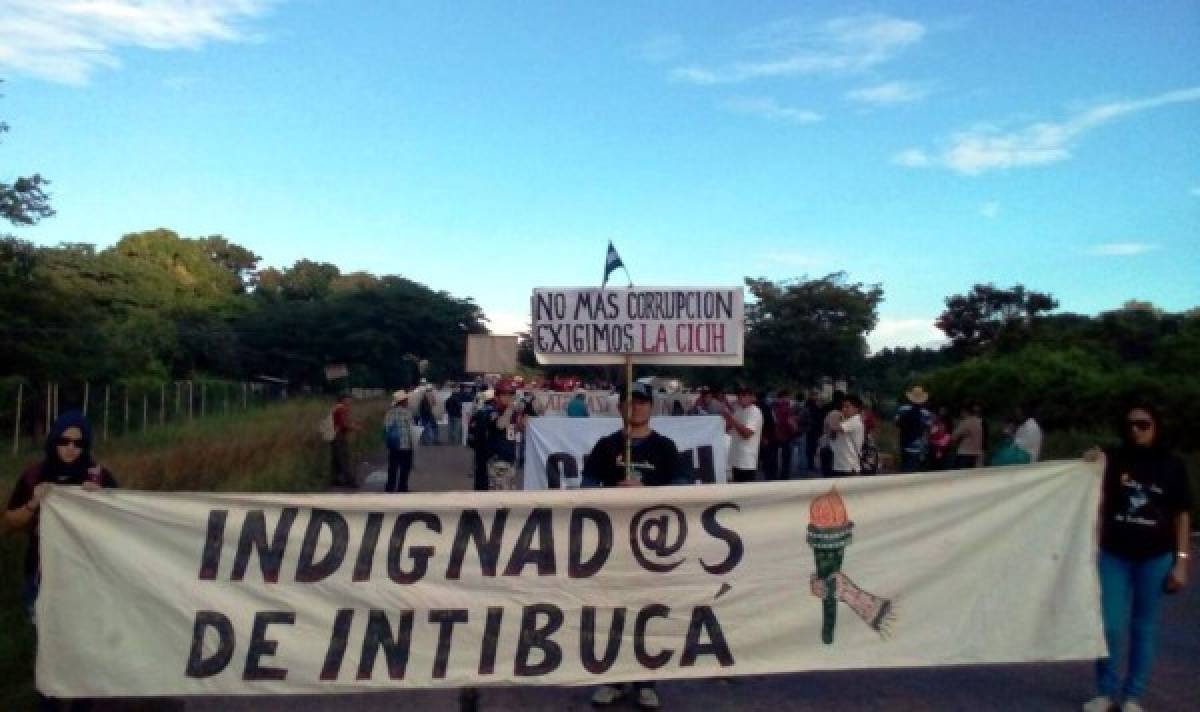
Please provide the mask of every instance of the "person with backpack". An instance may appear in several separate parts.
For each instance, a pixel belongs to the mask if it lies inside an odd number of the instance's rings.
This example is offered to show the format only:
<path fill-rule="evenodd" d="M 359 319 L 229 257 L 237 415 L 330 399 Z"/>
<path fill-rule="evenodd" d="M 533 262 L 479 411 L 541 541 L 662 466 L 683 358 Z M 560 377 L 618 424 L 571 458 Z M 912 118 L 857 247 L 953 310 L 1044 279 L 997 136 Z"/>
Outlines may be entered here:
<path fill-rule="evenodd" d="M 865 429 L 861 415 L 863 408 L 862 400 L 857 395 L 846 395 L 842 401 L 840 413 L 841 417 L 831 424 L 828 434 L 833 457 L 831 477 L 843 477 L 861 474 L 865 439 Z"/>
<path fill-rule="evenodd" d="M 490 389 L 481 394 L 482 404 L 473 411 L 468 426 L 468 445 L 474 452 L 473 487 L 474 491 L 484 491 L 488 490 L 487 469 L 487 462 L 489 454 L 488 443 L 488 428 L 491 416 L 495 408 L 495 391 Z"/>
<path fill-rule="evenodd" d="M 462 437 L 462 422 L 464 401 L 469 398 L 465 386 L 460 386 L 458 390 L 452 392 L 445 403 L 445 407 L 448 423 L 448 444 L 461 445 Z"/>
<path fill-rule="evenodd" d="M 493 391 L 488 393 L 486 404 L 473 415 L 470 434 L 476 457 L 474 490 L 479 491 L 513 490 L 519 488 L 517 477 L 517 457 L 524 406 L 514 401 L 516 389 L 512 381 L 503 380 L 496 383 Z M 459 690 L 459 705 L 461 712 L 477 712 L 480 704 L 480 690 L 474 687 L 464 687 Z"/>
<path fill-rule="evenodd" d="M 919 472 L 924 468 L 926 451 L 928 447 L 928 435 L 933 418 L 931 412 L 925 408 L 929 395 L 920 385 L 915 385 L 905 393 L 906 402 L 898 408 L 895 418 L 899 433 L 900 461 L 900 472 L 905 473 Z"/>
<path fill-rule="evenodd" d="M 393 393 L 393 401 L 385 416 L 383 429 L 385 442 L 388 452 L 388 474 L 385 492 L 409 492 L 409 478 L 413 464 L 413 439 L 412 435 L 413 417 L 408 408 L 408 393 L 403 390 L 398 390 Z"/>

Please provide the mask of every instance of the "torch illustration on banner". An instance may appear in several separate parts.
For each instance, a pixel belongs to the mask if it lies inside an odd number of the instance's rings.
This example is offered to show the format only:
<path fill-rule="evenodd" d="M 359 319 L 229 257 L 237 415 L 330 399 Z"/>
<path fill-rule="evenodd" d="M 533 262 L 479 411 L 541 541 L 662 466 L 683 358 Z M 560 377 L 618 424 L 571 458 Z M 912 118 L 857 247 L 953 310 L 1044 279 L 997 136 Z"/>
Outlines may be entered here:
<path fill-rule="evenodd" d="M 868 625 L 883 636 L 888 635 L 895 616 L 893 602 L 862 590 L 841 571 L 845 549 L 851 542 L 854 523 L 849 520 L 843 500 L 834 486 L 829 492 L 814 499 L 810 506 L 810 521 L 807 532 L 807 540 L 814 553 L 816 571 L 810 582 L 812 594 L 822 601 L 823 612 L 821 638 L 825 644 L 833 644 L 838 601 L 845 603 Z"/>

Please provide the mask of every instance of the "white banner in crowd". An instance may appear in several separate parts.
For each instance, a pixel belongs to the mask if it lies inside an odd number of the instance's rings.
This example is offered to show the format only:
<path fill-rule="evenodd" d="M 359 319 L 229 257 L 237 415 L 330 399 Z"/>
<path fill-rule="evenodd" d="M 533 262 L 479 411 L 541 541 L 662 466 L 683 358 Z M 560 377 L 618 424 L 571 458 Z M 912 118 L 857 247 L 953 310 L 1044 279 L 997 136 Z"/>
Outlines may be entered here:
<path fill-rule="evenodd" d="M 533 390 L 535 411 L 541 416 L 565 416 L 568 403 L 575 397 L 574 391 L 560 392 L 543 389 Z M 618 393 L 606 390 L 589 390 L 584 393 L 589 415 L 594 416 L 618 417 Z M 521 390 L 521 395 L 526 394 L 527 390 Z"/>
<path fill-rule="evenodd" d="M 532 337 L 536 358 L 542 364 L 622 364 L 626 354 L 632 354 L 638 363 L 651 363 L 741 366 L 743 358 L 744 307 L 742 287 L 643 287 L 639 288 L 538 288 L 532 296 Z"/>
<path fill-rule="evenodd" d="M 510 684 L 577 685 L 611 681 L 767 674 L 792 671 L 1088 659 L 1104 654 L 1094 562 L 1094 525 L 1099 473 L 1083 463 L 1057 462 L 1031 466 L 899 476 L 752 484 L 591 490 L 391 495 L 240 495 L 51 489 L 41 519 L 43 577 L 38 616 L 37 685 L 46 694 L 63 697 L 229 694 L 317 694 L 378 689 Z"/>
<path fill-rule="evenodd" d="M 524 477 L 524 489 L 574 488 L 579 486 L 585 458 L 599 439 L 620 429 L 623 422 L 615 418 L 549 418 L 529 418 L 526 434 L 527 444 Z M 691 474 L 688 480 L 706 483 L 723 483 L 727 481 L 728 442 L 723 419 L 717 416 L 681 416 L 677 417 L 653 417 L 650 424 L 652 429 L 673 440 Z"/>

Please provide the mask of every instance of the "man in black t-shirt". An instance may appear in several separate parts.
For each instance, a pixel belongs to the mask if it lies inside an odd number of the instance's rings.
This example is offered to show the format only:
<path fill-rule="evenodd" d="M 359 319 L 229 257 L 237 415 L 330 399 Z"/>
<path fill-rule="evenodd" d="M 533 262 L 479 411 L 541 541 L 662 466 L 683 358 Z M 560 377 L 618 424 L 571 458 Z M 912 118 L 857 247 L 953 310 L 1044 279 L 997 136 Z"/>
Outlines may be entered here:
<path fill-rule="evenodd" d="M 653 406 L 653 396 L 649 387 L 642 384 L 634 384 L 631 414 L 626 427 L 598 440 L 585 461 L 583 474 L 584 486 L 653 486 L 682 484 L 678 449 L 671 439 L 651 429 L 649 422 Z M 626 431 L 631 438 L 632 467 L 633 475 L 630 480 L 625 477 L 625 453 Z M 621 413 L 625 415 L 624 394 L 622 390 Z"/>
<path fill-rule="evenodd" d="M 686 483 L 686 473 L 681 471 L 678 449 L 671 439 L 652 430 L 649 423 L 653 407 L 653 390 L 645 384 L 635 383 L 632 388 L 631 408 L 627 411 L 625 407 L 625 390 L 621 391 L 621 414 L 626 420 L 624 428 L 599 439 L 585 461 L 583 473 L 584 486 L 625 487 L 657 486 Z M 636 704 L 643 709 L 657 709 L 661 706 L 653 681 L 633 683 Z M 625 689 L 616 685 L 602 685 L 593 693 L 592 702 L 597 705 L 609 705 L 625 697 Z M 626 478 L 626 436 L 630 439 L 632 477 Z"/>

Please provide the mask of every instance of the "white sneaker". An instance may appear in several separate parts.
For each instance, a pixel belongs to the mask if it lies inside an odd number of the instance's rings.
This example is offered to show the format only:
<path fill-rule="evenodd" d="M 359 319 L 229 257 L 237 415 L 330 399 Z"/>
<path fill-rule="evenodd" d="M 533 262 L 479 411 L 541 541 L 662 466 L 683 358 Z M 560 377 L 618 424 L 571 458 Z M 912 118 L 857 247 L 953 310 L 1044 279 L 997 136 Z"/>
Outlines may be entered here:
<path fill-rule="evenodd" d="M 624 695 L 624 691 L 619 687 L 611 685 L 603 685 L 595 689 L 590 702 L 596 705 L 609 705 L 621 699 Z"/>
<path fill-rule="evenodd" d="M 1083 712 L 1109 712 L 1114 705 L 1113 701 L 1109 696 L 1100 695 L 1086 702 L 1082 707 Z"/>
<path fill-rule="evenodd" d="M 636 703 L 640 708 L 650 710 L 655 710 L 660 708 L 660 700 L 655 688 L 643 687 L 637 689 L 637 694 Z"/>
<path fill-rule="evenodd" d="M 1121 712 L 1145 712 L 1145 709 L 1136 698 L 1131 698 L 1124 701 L 1121 707 Z"/>

